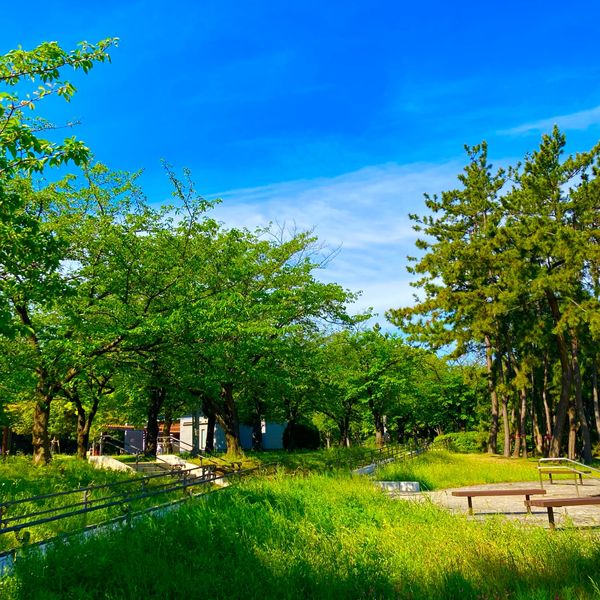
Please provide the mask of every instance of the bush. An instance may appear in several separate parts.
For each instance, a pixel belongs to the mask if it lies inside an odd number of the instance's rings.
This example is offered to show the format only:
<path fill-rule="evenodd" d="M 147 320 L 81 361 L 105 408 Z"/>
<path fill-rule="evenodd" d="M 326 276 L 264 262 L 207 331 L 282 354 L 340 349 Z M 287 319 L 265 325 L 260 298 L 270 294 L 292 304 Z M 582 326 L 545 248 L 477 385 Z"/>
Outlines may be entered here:
<path fill-rule="evenodd" d="M 454 432 L 437 436 L 434 440 L 434 445 L 443 447 L 451 451 L 461 453 L 477 453 L 486 451 L 488 438 L 487 432 L 470 431 L 472 432 Z"/>
<path fill-rule="evenodd" d="M 318 430 L 314 425 L 306 423 L 293 423 L 289 422 L 284 431 L 283 438 L 283 445 L 286 450 L 306 449 L 311 450 L 318 449 L 320 445 L 320 435 Z"/>

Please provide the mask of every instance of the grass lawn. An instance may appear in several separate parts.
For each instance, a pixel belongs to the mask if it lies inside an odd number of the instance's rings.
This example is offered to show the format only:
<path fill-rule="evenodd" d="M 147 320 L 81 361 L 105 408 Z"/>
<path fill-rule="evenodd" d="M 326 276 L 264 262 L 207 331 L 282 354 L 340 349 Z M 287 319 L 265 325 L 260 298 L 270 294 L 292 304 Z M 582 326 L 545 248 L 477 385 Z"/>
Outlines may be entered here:
<path fill-rule="evenodd" d="M 302 477 L 276 476 L 270 479 L 255 479 L 187 504 L 179 510 L 82 541 L 74 539 L 56 546 L 43 555 L 32 553 L 17 560 L 14 573 L 0 582 L 0 597 L 17 600 L 58 599 L 217 598 L 367 598 L 454 599 L 487 598 L 548 599 L 593 598 L 600 588 L 600 545 L 597 533 L 570 529 L 553 532 L 496 518 L 482 522 L 451 514 L 433 504 L 394 501 L 375 488 L 368 478 L 339 474 Z"/>
<path fill-rule="evenodd" d="M 432 450 L 412 460 L 394 462 L 380 467 L 375 474 L 376 479 L 386 481 L 419 481 L 423 490 L 433 490 L 481 484 L 521 481 L 538 481 L 537 461 L 533 460 L 507 458 L 482 454 L 458 454 L 440 450 Z"/>

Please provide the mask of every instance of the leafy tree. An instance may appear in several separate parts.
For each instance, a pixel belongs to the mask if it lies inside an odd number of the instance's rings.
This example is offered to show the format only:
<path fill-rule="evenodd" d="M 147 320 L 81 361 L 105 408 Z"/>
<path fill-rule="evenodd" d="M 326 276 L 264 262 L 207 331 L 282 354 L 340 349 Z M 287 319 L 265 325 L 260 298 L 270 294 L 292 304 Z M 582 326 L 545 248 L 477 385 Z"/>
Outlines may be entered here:
<path fill-rule="evenodd" d="M 110 60 L 109 49 L 117 44 L 117 38 L 109 38 L 94 44 L 82 42 L 76 50 L 66 51 L 55 42 L 44 42 L 32 50 L 17 48 L 0 57 L 0 84 L 6 89 L 0 93 L 0 183 L 8 177 L 25 172 L 40 172 L 47 166 L 56 166 L 70 160 L 77 164 L 83 164 L 89 158 L 89 150 L 84 144 L 72 137 L 58 143 L 42 138 L 39 134 L 53 126 L 44 121 L 32 121 L 25 112 L 34 110 L 42 99 L 50 95 L 55 95 L 70 101 L 76 90 L 69 81 L 62 79 L 62 73 L 69 68 L 87 73 L 92 69 L 95 63 Z M 22 94 L 25 83 L 38 86 L 35 90 Z"/>
<path fill-rule="evenodd" d="M 286 240 L 268 236 L 268 232 L 261 232 L 261 237 L 241 229 L 222 232 L 215 241 L 210 262 L 199 275 L 196 287 L 200 291 L 197 301 L 187 306 L 181 331 L 186 330 L 199 377 L 192 387 L 202 396 L 209 412 L 214 413 L 225 434 L 228 452 L 239 453 L 239 400 L 252 398 L 256 381 L 262 379 L 261 368 L 269 360 L 274 366 L 283 346 L 281 341 L 301 333 L 315 331 L 321 319 L 347 320 L 344 306 L 351 296 L 337 285 L 319 283 L 312 273 L 319 265 L 310 252 L 314 239 L 307 233 L 297 234 Z"/>

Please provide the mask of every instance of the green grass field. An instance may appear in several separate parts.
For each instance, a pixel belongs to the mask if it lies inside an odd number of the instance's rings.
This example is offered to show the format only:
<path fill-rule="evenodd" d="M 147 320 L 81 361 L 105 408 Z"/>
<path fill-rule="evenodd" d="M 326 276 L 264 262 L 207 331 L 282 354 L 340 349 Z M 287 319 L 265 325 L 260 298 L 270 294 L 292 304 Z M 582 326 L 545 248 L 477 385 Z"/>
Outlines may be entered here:
<path fill-rule="evenodd" d="M 393 500 L 375 487 L 369 478 L 338 471 L 305 475 L 308 464 L 322 472 L 332 464 L 330 452 L 285 454 L 286 467 L 272 477 L 254 479 L 190 502 L 161 517 L 143 517 L 122 528 L 98 534 L 84 540 L 77 537 L 64 538 L 42 555 L 33 549 L 18 557 L 13 573 L 0 580 L 0 598 L 11 600 L 49 599 L 226 598 L 356 598 L 459 599 L 513 598 L 526 600 L 600 598 L 600 538 L 597 531 L 566 528 L 556 532 L 495 517 L 482 521 L 453 514 L 431 503 Z M 536 479 L 535 462 L 433 451 L 410 461 L 394 463 L 379 470 L 376 478 L 418 480 L 431 489 Z M 61 458 L 48 469 L 37 469 L 18 459 L 3 464 L 0 482 L 13 487 L 19 495 L 118 479 L 123 474 L 97 471 L 90 466 Z M 263 462 L 271 462 L 274 453 L 263 453 Z"/>
<path fill-rule="evenodd" d="M 426 453 L 412 460 L 400 461 L 381 466 L 375 473 L 375 478 L 384 481 L 419 481 L 423 490 L 434 490 L 480 484 L 512 482 L 517 481 L 538 481 L 537 462 L 533 460 L 507 458 L 480 454 L 458 454 L 440 450 L 435 450 Z"/>
<path fill-rule="evenodd" d="M 303 477 L 277 476 L 269 480 L 254 480 L 185 505 L 178 511 L 83 541 L 72 540 L 53 548 L 44 555 L 34 554 L 19 558 L 12 576 L 4 578 L 0 592 L 5 598 L 21 600 L 43 599 L 226 598 L 396 598 L 427 599 L 500 598 L 541 599 L 593 598 L 600 582 L 600 546 L 597 533 L 568 529 L 556 533 L 495 518 L 482 522 L 449 513 L 433 504 L 395 501 L 380 493 L 367 478 L 337 474 Z"/>

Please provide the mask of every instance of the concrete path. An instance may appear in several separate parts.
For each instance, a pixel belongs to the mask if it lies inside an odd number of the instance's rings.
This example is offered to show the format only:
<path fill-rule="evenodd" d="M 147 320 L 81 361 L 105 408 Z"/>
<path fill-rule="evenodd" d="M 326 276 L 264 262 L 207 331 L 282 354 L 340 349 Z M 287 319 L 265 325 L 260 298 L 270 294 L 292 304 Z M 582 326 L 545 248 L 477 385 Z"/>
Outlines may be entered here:
<path fill-rule="evenodd" d="M 528 514 L 524 505 L 524 498 L 520 496 L 495 496 L 491 497 L 473 497 L 473 519 L 483 519 L 491 515 L 501 514 L 510 519 L 515 519 L 527 524 L 538 525 L 549 528 L 547 509 L 533 507 L 532 514 Z M 468 513 L 467 497 L 453 497 L 451 492 L 458 489 L 512 489 L 539 488 L 539 481 L 513 483 L 477 485 L 430 492 L 422 492 L 417 494 L 389 493 L 393 498 L 416 501 L 429 501 L 442 506 L 455 513 Z M 577 527 L 600 527 L 600 505 L 554 508 L 555 521 L 558 528 L 570 524 Z M 584 485 L 577 485 L 571 480 L 560 480 L 560 482 L 552 484 L 545 482 L 546 496 L 536 496 L 531 498 L 573 497 L 579 496 L 600 496 L 600 480 L 584 480 Z"/>

